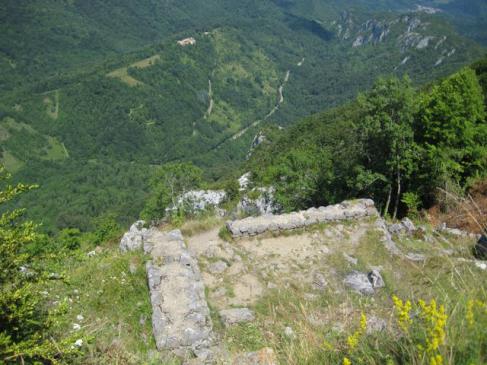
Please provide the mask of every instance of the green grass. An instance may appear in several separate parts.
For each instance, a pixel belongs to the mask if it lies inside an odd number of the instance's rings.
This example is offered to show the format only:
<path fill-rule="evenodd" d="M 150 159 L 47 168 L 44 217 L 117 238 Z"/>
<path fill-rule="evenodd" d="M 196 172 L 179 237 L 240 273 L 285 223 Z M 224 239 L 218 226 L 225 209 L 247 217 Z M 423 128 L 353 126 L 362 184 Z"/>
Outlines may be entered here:
<path fill-rule="evenodd" d="M 7 170 L 11 173 L 15 173 L 21 169 L 24 165 L 24 163 L 18 159 L 9 152 L 8 151 L 4 151 L 1 156 L 0 161 L 0 163 L 4 165 Z"/>
<path fill-rule="evenodd" d="M 214 228 L 222 224 L 222 218 L 217 216 L 213 214 L 205 214 L 205 212 L 202 216 L 187 220 L 184 223 L 180 228 L 182 234 L 186 237 L 190 237 L 194 235 Z"/>
<path fill-rule="evenodd" d="M 14 118 L 7 117 L 0 121 L 0 140 L 2 143 L 3 153 L 0 158 L 0 162 L 5 165 L 8 171 L 14 173 L 18 171 L 23 167 L 25 163 L 33 159 L 56 161 L 64 160 L 69 157 L 67 150 L 64 146 L 57 138 L 47 135 L 42 134 L 29 125 L 15 120 Z"/>
<path fill-rule="evenodd" d="M 160 55 L 155 55 L 136 62 L 126 67 L 119 68 L 107 74 L 107 77 L 116 78 L 120 79 L 123 82 L 130 86 L 135 86 L 144 85 L 144 83 L 134 78 L 128 74 L 128 69 L 131 68 L 143 69 L 151 66 L 160 59 Z"/>
<path fill-rule="evenodd" d="M 259 327 L 252 323 L 242 323 L 231 326 L 227 329 L 225 333 L 225 342 L 229 347 L 233 351 L 257 351 L 265 347 L 266 347 L 266 340 Z"/>
<path fill-rule="evenodd" d="M 60 303 L 65 303 L 67 310 L 58 318 L 54 328 L 55 333 L 61 337 L 67 334 L 79 333 L 79 338 L 85 339 L 84 354 L 79 360 L 78 364 L 160 364 L 153 339 L 151 321 L 151 310 L 145 270 L 145 257 L 140 253 L 120 254 L 118 247 L 110 246 L 104 248 L 93 257 L 88 257 L 84 251 L 76 251 L 59 262 L 48 262 L 49 270 L 61 274 L 64 279 L 60 281 L 47 281 L 39 290 L 53 309 Z M 76 323 L 82 327 L 79 331 L 74 331 L 72 326 Z M 77 315 L 82 315 L 84 320 L 77 319 Z M 166 354 L 168 363 L 173 360 Z"/>

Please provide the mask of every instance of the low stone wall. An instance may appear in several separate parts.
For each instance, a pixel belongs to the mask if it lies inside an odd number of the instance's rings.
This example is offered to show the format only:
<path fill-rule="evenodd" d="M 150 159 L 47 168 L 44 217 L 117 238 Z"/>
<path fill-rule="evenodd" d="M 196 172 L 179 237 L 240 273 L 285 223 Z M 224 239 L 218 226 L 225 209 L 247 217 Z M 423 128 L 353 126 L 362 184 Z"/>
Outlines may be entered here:
<path fill-rule="evenodd" d="M 146 266 L 152 307 L 153 311 L 152 317 L 153 332 L 158 350 L 167 349 L 184 358 L 192 354 L 196 355 L 201 362 L 207 361 L 211 356 L 210 348 L 212 344 L 212 324 L 209 311 L 204 292 L 204 286 L 196 260 L 187 249 L 180 231 L 176 230 L 168 233 L 153 231 L 151 235 L 145 239 L 144 250 L 151 255 L 152 259 Z"/>
<path fill-rule="evenodd" d="M 372 200 L 368 199 L 358 199 L 360 200 L 345 201 L 340 204 L 317 208 L 313 208 L 303 211 L 280 215 L 270 215 L 255 217 L 250 217 L 240 220 L 231 221 L 227 222 L 227 227 L 234 238 L 257 235 L 267 232 L 283 231 L 297 229 L 315 224 L 350 219 L 361 218 L 371 216 L 379 216 Z"/>

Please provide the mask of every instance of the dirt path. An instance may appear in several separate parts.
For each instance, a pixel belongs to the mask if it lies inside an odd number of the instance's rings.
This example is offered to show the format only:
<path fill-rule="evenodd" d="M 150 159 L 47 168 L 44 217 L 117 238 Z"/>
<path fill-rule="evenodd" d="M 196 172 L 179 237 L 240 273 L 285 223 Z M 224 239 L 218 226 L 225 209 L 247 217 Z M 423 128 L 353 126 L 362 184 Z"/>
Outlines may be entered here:
<path fill-rule="evenodd" d="M 271 111 L 265 116 L 263 120 L 258 120 L 231 136 L 229 139 L 234 140 L 239 138 L 246 133 L 249 129 L 254 127 L 258 125 L 262 122 L 267 120 L 269 118 L 279 110 L 280 106 L 284 101 L 284 97 L 283 93 L 286 85 L 289 80 L 291 74 L 291 70 L 287 70 L 282 84 L 278 88 L 278 94 L 277 101 L 275 105 Z"/>
<path fill-rule="evenodd" d="M 298 285 L 307 288 L 314 286 L 317 271 L 323 273 L 327 280 L 339 283 L 340 279 L 336 276 L 335 265 L 348 265 L 347 260 L 361 252 L 369 237 L 375 237 L 378 231 L 374 222 L 364 218 L 358 218 L 346 223 L 332 222 L 323 229 L 307 232 L 288 233 L 288 235 L 247 237 L 227 242 L 218 237 L 218 228 L 197 234 L 187 239 L 188 251 L 198 260 L 207 293 L 208 302 L 219 310 L 234 306 L 251 306 L 263 296 L 269 289 L 291 285 Z M 373 255 L 371 252 L 370 264 L 375 264 Z"/>
<path fill-rule="evenodd" d="M 208 80 L 208 91 L 209 105 L 207 110 L 204 116 L 204 119 L 207 119 L 211 115 L 214 105 L 213 95 L 212 86 L 211 80 Z"/>

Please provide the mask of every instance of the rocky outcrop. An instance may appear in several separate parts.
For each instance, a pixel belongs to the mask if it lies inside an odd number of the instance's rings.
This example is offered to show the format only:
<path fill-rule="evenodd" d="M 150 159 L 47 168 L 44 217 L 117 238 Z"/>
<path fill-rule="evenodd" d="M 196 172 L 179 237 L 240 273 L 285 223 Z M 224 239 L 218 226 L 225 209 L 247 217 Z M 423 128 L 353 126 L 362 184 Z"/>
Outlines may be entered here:
<path fill-rule="evenodd" d="M 381 288 L 385 286 L 384 282 L 380 273 L 378 270 L 373 270 L 367 274 L 360 272 L 354 271 L 345 277 L 344 281 L 345 285 L 349 287 L 353 290 L 361 294 L 367 295 L 371 295 L 375 293 L 375 290 Z"/>
<path fill-rule="evenodd" d="M 409 234 L 407 235 L 413 234 L 416 230 L 416 228 L 414 224 L 410 219 L 406 218 L 404 218 L 401 222 L 388 225 L 387 229 L 390 233 L 395 235 L 402 234 Z"/>
<path fill-rule="evenodd" d="M 189 191 L 178 197 L 175 207 L 168 208 L 167 211 L 171 211 L 182 207 L 186 212 L 194 213 L 203 211 L 210 208 L 216 208 L 225 201 L 226 197 L 225 191 L 221 190 L 195 190 L 193 191 Z"/>
<path fill-rule="evenodd" d="M 271 187 L 267 188 L 256 188 L 251 191 L 250 194 L 245 194 L 241 199 L 237 206 L 237 211 L 244 214 L 257 216 L 273 214 L 279 210 L 274 198 L 274 189 Z M 252 197 L 251 195 L 256 195 L 256 197 Z"/>
<path fill-rule="evenodd" d="M 152 322 L 154 335 L 158 349 L 170 350 L 180 356 L 196 355 L 201 361 L 207 361 L 211 356 L 210 347 L 212 343 L 212 326 L 209 309 L 205 297 L 204 286 L 196 260 L 187 249 L 180 231 L 176 230 L 168 233 L 156 231 L 147 239 L 143 249 L 153 257 L 146 265 L 152 307 L 153 311 Z"/>
<path fill-rule="evenodd" d="M 325 207 L 313 208 L 303 211 L 280 215 L 268 215 L 257 217 L 251 217 L 240 220 L 232 221 L 227 222 L 227 227 L 234 238 L 257 235 L 267 232 L 275 232 L 303 228 L 314 224 L 330 222 L 348 219 L 361 218 L 372 216 L 379 216 L 372 200 L 368 199 L 361 199 L 353 201 L 346 201 L 340 204 Z"/>
<path fill-rule="evenodd" d="M 453 228 L 447 227 L 445 223 L 442 223 L 435 231 L 440 232 L 448 234 L 453 236 L 462 237 L 473 239 L 477 240 L 481 238 L 481 235 L 464 231 L 456 228 Z"/>
<path fill-rule="evenodd" d="M 245 191 L 249 186 L 251 182 L 251 178 L 252 176 L 251 172 L 248 172 L 244 174 L 238 179 L 239 189 L 241 191 Z"/>
<path fill-rule="evenodd" d="M 124 252 L 137 250 L 142 248 L 145 240 L 149 237 L 153 230 L 144 227 L 145 221 L 139 220 L 130 227 L 129 231 L 125 233 L 121 240 L 120 245 L 120 251 Z"/>

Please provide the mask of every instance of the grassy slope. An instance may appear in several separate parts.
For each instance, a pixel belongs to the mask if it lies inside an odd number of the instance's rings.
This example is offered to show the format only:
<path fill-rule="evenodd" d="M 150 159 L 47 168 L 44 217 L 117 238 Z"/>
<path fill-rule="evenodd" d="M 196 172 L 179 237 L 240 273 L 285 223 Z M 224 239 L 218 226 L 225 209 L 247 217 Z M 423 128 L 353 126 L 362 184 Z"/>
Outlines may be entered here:
<path fill-rule="evenodd" d="M 257 257 L 247 257 L 238 242 L 233 242 L 249 272 L 275 284 L 277 288 L 265 290 L 263 296 L 250 306 L 257 314 L 254 323 L 238 325 L 225 329 L 214 309 L 218 305 L 210 300 L 215 330 L 223 341 L 223 345 L 233 353 L 258 350 L 266 346 L 273 348 L 281 364 L 296 364 L 341 363 L 344 356 L 351 358 L 357 364 L 381 364 L 418 350 L 402 340 L 391 300 L 392 295 L 415 302 L 422 298 L 428 302 L 433 298 L 445 306 L 449 317 L 446 328 L 447 343 L 441 347 L 447 364 L 470 364 L 482 358 L 482 344 L 485 339 L 485 313 L 475 310 L 475 325 L 465 334 L 467 325 L 466 308 L 468 299 L 487 301 L 487 289 L 480 279 L 483 272 L 470 261 L 472 240 L 434 233 L 428 225 L 422 235 L 395 237 L 401 251 L 420 253 L 429 258 L 423 262 L 414 262 L 390 255 L 381 243 L 377 231 L 371 228 L 357 239 L 353 238 L 362 222 L 342 222 L 338 235 L 338 224 L 320 225 L 282 235 L 282 239 L 292 239 L 299 250 L 302 237 L 309 235 L 324 242 L 328 253 L 308 258 L 306 267 L 286 261 L 282 262 L 290 271 L 288 276 L 282 274 L 274 276 L 254 271 L 267 265 Z M 92 258 L 87 256 L 90 246 L 55 261 L 45 261 L 44 270 L 61 274 L 64 280 L 50 280 L 38 289 L 52 308 L 62 308 L 55 325 L 55 332 L 85 339 L 84 354 L 77 362 L 85 364 L 112 363 L 137 364 L 157 364 L 161 361 L 155 350 L 150 327 L 150 308 L 145 276 L 144 256 L 137 253 L 121 255 L 116 244 L 104 244 Z M 386 286 L 371 297 L 359 295 L 345 288 L 342 282 L 344 276 L 353 270 L 369 271 L 372 266 L 380 268 Z M 351 350 L 346 340 L 359 326 L 361 312 L 370 320 L 380 317 L 386 321 L 386 331 L 360 335 L 358 346 Z M 217 219 L 207 217 L 200 221 L 190 221 L 182 227 L 187 237 L 205 233 L 223 223 Z M 310 271 L 324 273 L 328 283 L 323 290 L 314 289 L 306 280 L 293 281 L 294 276 Z M 233 292 L 233 282 L 227 278 L 222 281 L 230 297 Z M 178 363 L 167 354 L 162 353 L 163 364 Z M 290 326 L 296 337 L 290 338 L 284 335 L 284 328 Z M 343 257 L 344 252 L 358 260 L 354 266 Z M 79 331 L 72 329 L 75 323 L 82 325 Z M 452 256 L 447 256 L 444 250 L 452 250 Z M 254 243 L 259 247 L 259 237 Z M 81 313 L 83 320 L 76 318 Z"/>

